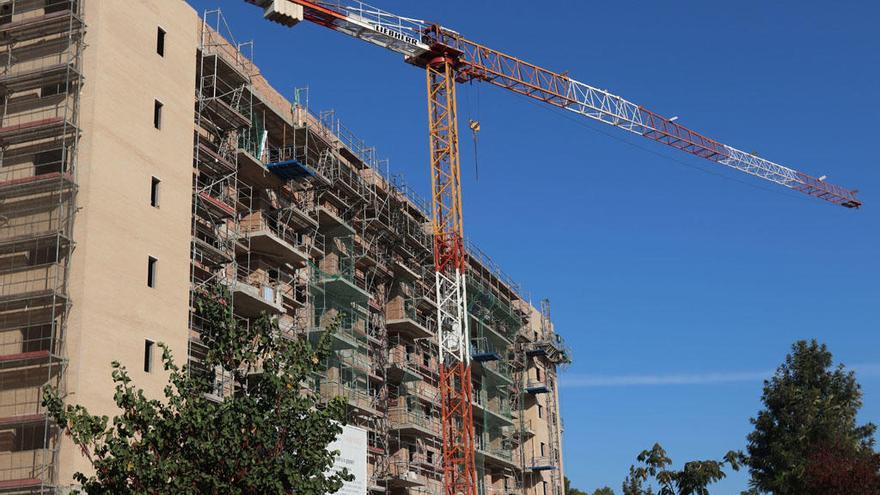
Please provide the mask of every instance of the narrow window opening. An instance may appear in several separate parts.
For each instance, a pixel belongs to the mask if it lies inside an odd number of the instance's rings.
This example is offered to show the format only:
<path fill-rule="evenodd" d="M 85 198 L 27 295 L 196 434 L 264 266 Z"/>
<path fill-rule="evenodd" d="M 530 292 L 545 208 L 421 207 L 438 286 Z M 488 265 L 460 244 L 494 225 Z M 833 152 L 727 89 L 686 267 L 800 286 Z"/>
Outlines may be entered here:
<path fill-rule="evenodd" d="M 538 418 L 543 418 L 543 406 L 539 404 L 537 406 Z"/>
<path fill-rule="evenodd" d="M 157 177 L 152 177 L 151 181 L 151 185 L 150 202 L 152 207 L 159 207 L 159 185 L 161 181 Z"/>
<path fill-rule="evenodd" d="M 161 129 L 162 114 L 163 104 L 158 100 L 154 100 L 154 127 L 157 129 Z"/>
<path fill-rule="evenodd" d="M 148 257 L 148 263 L 147 286 L 153 289 L 156 285 L 157 259 L 153 257 Z"/>
<path fill-rule="evenodd" d="M 543 458 L 546 454 L 545 453 L 545 444 L 546 443 L 542 442 L 540 444 L 540 454 Z"/>
<path fill-rule="evenodd" d="M 166 31 L 159 27 L 157 30 L 157 41 L 156 50 L 158 55 L 164 57 L 165 51 L 165 45 Z"/>
<path fill-rule="evenodd" d="M 152 367 L 154 342 L 145 339 L 144 344 L 144 363 L 143 370 L 148 373 L 152 372 Z"/>

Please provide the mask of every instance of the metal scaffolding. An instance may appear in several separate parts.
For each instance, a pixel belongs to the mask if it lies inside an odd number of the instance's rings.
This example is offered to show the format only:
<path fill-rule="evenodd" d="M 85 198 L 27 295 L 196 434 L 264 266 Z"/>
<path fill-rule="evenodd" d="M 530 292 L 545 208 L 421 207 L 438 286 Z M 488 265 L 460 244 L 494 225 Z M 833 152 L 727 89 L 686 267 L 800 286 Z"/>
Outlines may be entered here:
<path fill-rule="evenodd" d="M 83 41 L 82 1 L 59 1 L 48 3 L 19 0 L 5 2 L 0 11 L 0 50 L 3 66 L 0 84 L 3 105 L 0 114 L 0 493 L 53 493 L 58 482 L 56 460 L 60 432 L 41 405 L 41 386 L 51 385 L 64 394 L 66 360 L 64 347 L 70 302 L 68 290 L 69 262 L 74 245 L 72 236 L 76 205 L 77 149 L 80 135 L 79 119 Z"/>

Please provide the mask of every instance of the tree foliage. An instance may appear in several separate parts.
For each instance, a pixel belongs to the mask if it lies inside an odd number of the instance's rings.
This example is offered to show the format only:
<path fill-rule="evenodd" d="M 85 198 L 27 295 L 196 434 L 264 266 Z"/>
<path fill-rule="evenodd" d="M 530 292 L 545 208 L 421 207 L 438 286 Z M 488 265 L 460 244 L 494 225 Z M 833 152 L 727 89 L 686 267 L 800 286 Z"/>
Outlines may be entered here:
<path fill-rule="evenodd" d="M 589 494 L 579 489 L 572 487 L 570 479 L 568 477 L 564 477 L 564 491 L 565 495 L 589 495 Z"/>
<path fill-rule="evenodd" d="M 875 495 L 880 494 L 880 455 L 873 452 L 857 452 L 845 445 L 837 443 L 816 446 L 808 460 L 805 477 L 808 490 L 803 495 Z"/>
<path fill-rule="evenodd" d="M 658 487 L 657 495 L 709 495 L 708 486 L 726 477 L 724 470 L 725 466 L 738 472 L 744 461 L 743 453 L 729 451 L 722 460 L 688 461 L 681 470 L 670 469 L 673 460 L 668 457 L 664 449 L 659 444 L 655 444 L 653 448 L 640 453 L 637 458 L 639 465 L 630 467 L 630 472 L 624 482 L 622 487 L 624 495 L 654 495 L 651 480 L 655 482 Z"/>
<path fill-rule="evenodd" d="M 825 346 L 814 341 L 798 341 L 792 346 L 792 351 L 770 380 L 765 381 L 762 399 L 764 407 L 751 421 L 755 429 L 748 437 L 749 467 L 755 491 L 784 495 L 802 495 L 811 493 L 810 475 L 814 482 L 828 482 L 818 459 L 831 462 L 829 456 L 837 458 L 834 463 L 843 466 L 854 461 L 853 469 L 862 462 L 870 462 L 873 451 L 875 425 L 871 424 L 857 425 L 857 414 L 862 404 L 862 393 L 853 372 L 847 372 L 842 364 L 834 369 L 832 355 Z"/>
<path fill-rule="evenodd" d="M 565 495 L 590 495 L 590 492 L 585 492 L 579 489 L 572 487 L 569 478 L 565 477 L 564 480 L 564 491 Z M 599 488 L 592 493 L 592 495 L 615 495 L 613 490 L 609 487 L 605 487 Z"/>
<path fill-rule="evenodd" d="M 340 433 L 345 419 L 345 402 L 340 397 L 322 405 L 301 387 L 312 377 L 329 352 L 330 329 L 314 349 L 306 340 L 281 336 L 276 319 L 264 316 L 248 325 L 239 325 L 232 315 L 227 291 L 217 285 L 197 295 L 196 309 L 204 324 L 200 338 L 208 349 L 202 372 L 175 364 L 169 349 L 161 344 L 163 367 L 170 375 L 162 400 L 147 398 L 142 390 L 135 387 L 125 367 L 117 362 L 112 363 L 112 377 L 115 384 L 114 400 L 121 413 L 113 418 L 92 415 L 81 405 L 66 405 L 53 389 L 44 389 L 43 400 L 50 414 L 90 459 L 94 474 L 76 473 L 75 479 L 87 494 L 139 495 L 156 494 L 290 494 L 317 495 L 337 491 L 349 473 L 328 474 L 336 454 L 325 449 Z M 240 386 L 233 397 L 209 399 L 218 374 L 231 375 Z"/>

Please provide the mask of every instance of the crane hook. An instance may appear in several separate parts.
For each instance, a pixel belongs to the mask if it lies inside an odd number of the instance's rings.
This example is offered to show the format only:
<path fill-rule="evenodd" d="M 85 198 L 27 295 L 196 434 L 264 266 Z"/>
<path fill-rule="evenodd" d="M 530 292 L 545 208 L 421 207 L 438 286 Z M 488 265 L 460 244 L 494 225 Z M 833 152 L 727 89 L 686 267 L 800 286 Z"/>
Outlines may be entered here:
<path fill-rule="evenodd" d="M 470 119 L 468 123 L 469 128 L 472 130 L 474 147 L 475 174 L 477 182 L 479 179 L 478 156 L 477 135 L 481 128 L 479 120 Z"/>

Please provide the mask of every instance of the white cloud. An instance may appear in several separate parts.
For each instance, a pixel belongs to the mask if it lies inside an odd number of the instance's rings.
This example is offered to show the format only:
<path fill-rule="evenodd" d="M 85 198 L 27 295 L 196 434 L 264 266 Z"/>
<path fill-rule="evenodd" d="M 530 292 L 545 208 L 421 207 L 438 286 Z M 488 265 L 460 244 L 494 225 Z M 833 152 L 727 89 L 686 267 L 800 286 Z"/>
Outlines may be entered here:
<path fill-rule="evenodd" d="M 743 371 L 741 372 L 720 372 L 677 374 L 616 375 L 591 375 L 563 374 L 560 381 L 561 386 L 567 388 L 591 388 L 614 387 L 651 386 L 700 385 L 751 382 L 760 383 L 772 375 L 774 371 Z M 847 368 L 855 371 L 858 379 L 870 377 L 880 376 L 880 364 L 858 364 Z"/>

